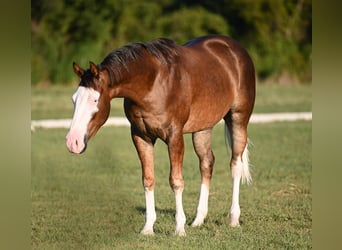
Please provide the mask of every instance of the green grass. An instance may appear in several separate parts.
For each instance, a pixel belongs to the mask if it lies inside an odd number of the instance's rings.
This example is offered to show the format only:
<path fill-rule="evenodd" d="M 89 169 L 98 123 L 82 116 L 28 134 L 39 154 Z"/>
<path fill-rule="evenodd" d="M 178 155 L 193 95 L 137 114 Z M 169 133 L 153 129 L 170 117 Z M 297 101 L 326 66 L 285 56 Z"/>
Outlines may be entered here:
<path fill-rule="evenodd" d="M 223 126 L 219 125 L 214 129 L 213 148 L 216 158 L 209 202 L 209 213 L 204 225 L 199 228 L 186 227 L 187 237 L 173 237 L 175 205 L 173 194 L 168 184 L 169 164 L 165 145 L 159 141 L 156 146 L 156 198 L 157 220 L 155 226 L 155 235 L 151 237 L 139 235 L 144 222 L 144 211 L 145 207 L 141 176 L 140 164 L 131 140 L 128 128 L 120 127 L 102 128 L 94 139 L 89 143 L 87 151 L 82 155 L 71 155 L 65 147 L 65 136 L 67 131 L 63 129 L 48 130 L 40 129 L 32 133 L 32 154 L 31 158 L 32 174 L 31 236 L 33 249 L 305 249 L 312 248 L 311 141 L 311 122 L 285 122 L 268 124 L 252 124 L 249 128 L 249 136 L 255 145 L 249 149 L 253 173 L 253 184 L 249 186 L 241 185 L 240 202 L 242 212 L 240 228 L 229 228 L 228 223 L 228 214 L 231 196 L 231 183 L 227 154 L 223 134 Z M 195 215 L 200 183 L 200 174 L 198 168 L 198 161 L 192 148 L 190 135 L 185 135 L 186 149 L 184 164 L 185 191 L 183 197 L 184 208 L 188 225 Z"/>
<path fill-rule="evenodd" d="M 254 113 L 259 113 L 282 112 L 306 112 L 312 110 L 312 98 L 311 85 L 297 85 L 293 86 L 289 85 L 258 85 L 256 92 L 257 93 L 256 98 Z"/>
<path fill-rule="evenodd" d="M 257 85 L 257 94 L 254 112 L 256 113 L 271 112 L 288 112 L 311 111 L 311 85 L 282 86 L 280 85 Z M 71 96 L 76 87 L 55 86 L 47 88 L 32 87 L 31 110 L 31 115 L 32 119 L 42 119 L 71 118 L 73 113 L 73 106 L 71 100 Z M 122 99 L 114 99 L 111 103 L 111 116 L 124 116 L 122 105 Z"/>
<path fill-rule="evenodd" d="M 188 223 L 186 227 L 187 237 L 183 238 L 172 236 L 175 225 L 174 217 L 175 209 L 174 197 L 168 183 L 169 165 L 166 147 L 161 141 L 156 144 L 156 198 L 157 220 L 155 226 L 155 235 L 151 237 L 141 236 L 139 232 L 144 223 L 145 204 L 141 178 L 140 164 L 129 135 L 129 129 L 121 127 L 102 128 L 97 135 L 89 144 L 87 151 L 82 155 L 73 155 L 68 152 L 65 146 L 66 129 L 57 129 L 51 130 L 39 129 L 32 133 L 31 175 L 32 185 L 31 199 L 32 203 L 31 230 L 32 248 L 37 249 L 303 249 L 312 248 L 311 137 L 311 122 L 285 122 L 268 124 L 250 124 L 249 135 L 254 145 L 250 150 L 254 182 L 251 186 L 241 186 L 240 203 L 242 211 L 240 228 L 229 228 L 228 223 L 228 215 L 231 199 L 231 181 L 222 125 L 218 125 L 214 131 L 213 147 L 216 159 L 209 203 L 209 213 L 205 224 L 199 228 L 191 228 L 188 224 L 194 219 L 199 192 L 200 178 L 197 159 L 191 144 L 191 136 L 186 134 L 186 152 L 184 162 L 185 189 L 183 199 L 184 207 Z M 311 111 L 311 86 L 288 86 L 258 85 L 255 113 Z M 32 88 L 31 114 L 33 119 L 60 118 L 71 118 L 73 109 L 70 97 L 76 87 L 58 87 Z M 122 99 L 112 101 L 111 116 L 123 116 Z"/>

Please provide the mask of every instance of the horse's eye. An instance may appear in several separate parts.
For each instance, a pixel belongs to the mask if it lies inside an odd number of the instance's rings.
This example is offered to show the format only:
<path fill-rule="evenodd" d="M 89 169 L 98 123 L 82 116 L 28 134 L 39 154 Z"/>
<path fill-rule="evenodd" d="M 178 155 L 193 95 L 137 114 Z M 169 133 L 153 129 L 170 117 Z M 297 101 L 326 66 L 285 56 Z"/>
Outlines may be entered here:
<path fill-rule="evenodd" d="M 94 102 L 97 103 L 98 101 L 98 99 L 95 99 Z"/>

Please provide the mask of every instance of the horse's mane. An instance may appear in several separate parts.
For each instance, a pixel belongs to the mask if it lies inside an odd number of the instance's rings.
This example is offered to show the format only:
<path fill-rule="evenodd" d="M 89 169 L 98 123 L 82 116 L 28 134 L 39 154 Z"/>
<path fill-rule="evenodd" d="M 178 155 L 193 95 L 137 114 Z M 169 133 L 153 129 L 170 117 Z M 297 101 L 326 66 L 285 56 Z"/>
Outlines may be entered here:
<path fill-rule="evenodd" d="M 160 62 L 165 63 L 171 63 L 174 58 L 178 55 L 177 50 L 177 44 L 173 40 L 165 38 L 160 38 L 147 43 L 142 43 L 140 42 L 128 44 L 112 52 L 106 56 L 100 65 L 101 68 L 105 68 L 109 71 L 111 79 L 119 82 L 121 78 L 120 70 L 123 66 L 129 73 L 129 62 L 131 62 L 140 59 L 144 55 L 144 51 L 148 51 L 152 55 L 156 57 Z"/>

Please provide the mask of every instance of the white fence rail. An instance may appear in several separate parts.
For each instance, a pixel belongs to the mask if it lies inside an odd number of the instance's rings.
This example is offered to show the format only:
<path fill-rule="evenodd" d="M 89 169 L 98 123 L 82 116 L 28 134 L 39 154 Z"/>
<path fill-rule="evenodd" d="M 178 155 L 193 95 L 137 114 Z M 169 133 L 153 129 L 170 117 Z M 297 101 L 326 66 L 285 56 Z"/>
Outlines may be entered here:
<path fill-rule="evenodd" d="M 250 123 L 265 123 L 285 121 L 309 120 L 312 120 L 312 112 L 300 112 L 298 113 L 278 113 L 258 114 L 254 114 L 251 116 Z M 45 128 L 49 129 L 58 128 L 69 128 L 71 123 L 71 119 L 49 119 L 45 120 L 31 120 L 31 130 L 33 131 L 37 128 Z M 104 126 L 129 126 L 128 120 L 124 117 L 109 117 Z"/>

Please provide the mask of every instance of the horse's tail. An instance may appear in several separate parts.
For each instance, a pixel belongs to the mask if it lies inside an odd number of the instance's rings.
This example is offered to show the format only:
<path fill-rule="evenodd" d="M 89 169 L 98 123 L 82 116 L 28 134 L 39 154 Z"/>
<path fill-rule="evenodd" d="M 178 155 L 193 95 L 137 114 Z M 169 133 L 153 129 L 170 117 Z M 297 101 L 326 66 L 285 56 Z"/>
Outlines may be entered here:
<path fill-rule="evenodd" d="M 252 181 L 249 164 L 249 153 L 248 149 L 249 139 L 247 139 L 247 142 L 244 150 L 242 156 L 242 166 L 241 179 L 243 184 L 245 183 L 250 184 Z M 231 133 L 229 130 L 228 126 L 225 124 L 224 128 L 226 143 L 226 145 L 227 143 L 232 150 L 232 142 Z"/>

